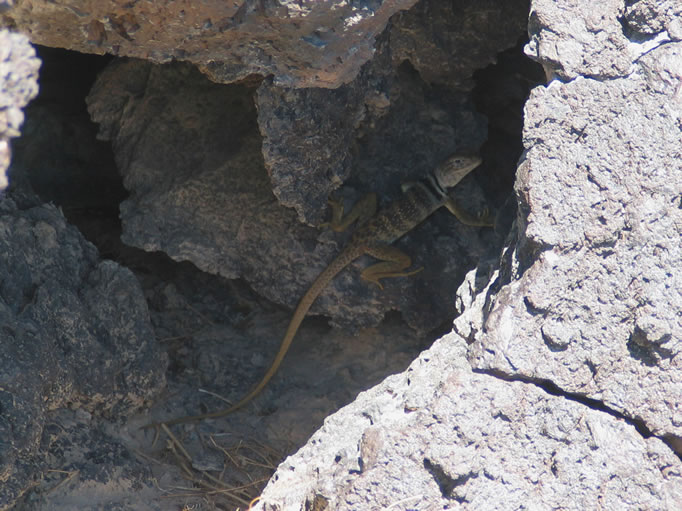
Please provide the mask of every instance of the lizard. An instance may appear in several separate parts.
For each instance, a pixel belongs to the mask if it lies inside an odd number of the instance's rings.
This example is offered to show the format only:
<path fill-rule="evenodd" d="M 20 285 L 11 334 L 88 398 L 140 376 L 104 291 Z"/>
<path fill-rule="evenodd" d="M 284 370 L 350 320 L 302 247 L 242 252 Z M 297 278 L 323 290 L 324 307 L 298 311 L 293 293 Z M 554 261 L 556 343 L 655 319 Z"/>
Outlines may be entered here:
<path fill-rule="evenodd" d="M 317 277 L 300 300 L 293 314 L 276 356 L 260 382 L 236 404 L 216 412 L 178 418 L 162 423 L 169 425 L 225 416 L 241 408 L 259 394 L 278 370 L 305 316 L 316 299 L 338 274 L 355 260 L 363 255 L 369 255 L 381 261 L 370 266 L 361 272 L 361 278 L 383 289 L 380 280 L 385 278 L 411 276 L 424 268 L 406 271 L 412 264 L 410 256 L 391 244 L 409 232 L 443 205 L 464 224 L 482 227 L 492 227 L 487 209 L 479 216 L 474 216 L 461 209 L 448 194 L 448 190 L 454 187 L 481 163 L 481 157 L 475 156 L 453 155 L 447 159 L 430 174 L 418 181 L 402 184 L 402 196 L 377 213 L 377 194 L 369 194 L 359 201 L 344 218 L 343 204 L 330 199 L 329 203 L 332 208 L 332 220 L 325 225 L 338 232 L 343 231 L 355 222 L 359 224 L 350 241 Z"/>

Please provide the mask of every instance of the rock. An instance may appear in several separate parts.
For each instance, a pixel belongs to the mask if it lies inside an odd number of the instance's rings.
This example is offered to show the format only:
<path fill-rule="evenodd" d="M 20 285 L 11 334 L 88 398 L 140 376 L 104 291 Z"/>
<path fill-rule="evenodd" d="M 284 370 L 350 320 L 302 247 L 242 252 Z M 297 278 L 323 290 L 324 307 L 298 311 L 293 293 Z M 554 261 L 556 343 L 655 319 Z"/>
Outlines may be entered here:
<path fill-rule="evenodd" d="M 504 381 L 490 375 L 473 373 L 466 359 L 466 342 L 452 333 L 421 355 L 404 374 L 393 376 L 358 397 L 356 401 L 325 420 L 325 424 L 303 448 L 282 463 L 255 508 L 270 511 L 310 509 L 341 510 L 374 509 L 444 509 L 455 505 L 467 509 L 542 509 L 550 507 L 581 511 L 600 501 L 605 508 L 616 509 L 626 502 L 636 508 L 674 509 L 682 496 L 680 461 L 659 438 L 643 438 L 633 425 L 560 396 L 552 396 L 531 383 Z"/>
<path fill-rule="evenodd" d="M 10 139 L 19 136 L 21 125 L 24 119 L 22 108 L 38 94 L 37 76 L 40 62 L 35 56 L 35 52 L 25 36 L 0 29 L 0 191 L 5 189 L 8 184 L 6 173 L 10 163 L 11 155 Z"/>
<path fill-rule="evenodd" d="M 301 3 L 287 0 L 272 2 L 255 2 L 243 0 L 232 2 L 205 2 L 160 4 L 152 0 L 139 2 L 90 0 L 61 3 L 40 0 L 35 2 L 17 2 L 14 7 L 0 14 L 0 25 L 9 26 L 27 34 L 35 44 L 72 49 L 81 52 L 143 58 L 158 63 L 185 61 L 198 65 L 214 81 L 226 83 L 247 79 L 253 75 L 273 75 L 277 84 L 293 87 L 336 87 L 353 79 L 362 65 L 373 56 L 375 37 L 383 30 L 392 15 L 413 5 L 416 0 L 393 0 L 356 4 L 342 0 Z"/>
<path fill-rule="evenodd" d="M 150 251 L 161 250 L 177 260 L 189 260 L 203 270 L 230 278 L 243 277 L 263 296 L 293 308 L 306 288 L 349 238 L 300 225 L 293 211 L 280 205 L 272 195 L 270 180 L 291 181 L 302 164 L 303 150 L 287 166 L 287 175 L 266 172 L 260 152 L 263 141 L 258 132 L 255 106 L 252 102 L 253 89 L 239 85 L 217 86 L 186 65 L 158 67 L 141 61 L 115 62 L 100 76 L 88 99 L 90 112 L 101 127 L 100 136 L 113 139 L 117 161 L 127 188 L 134 193 L 121 206 L 124 242 Z M 419 330 L 431 329 L 449 315 L 446 297 L 463 275 L 465 267 L 484 248 L 481 239 L 492 234 L 464 227 L 444 213 L 437 215 L 434 227 L 428 223 L 410 235 L 416 249 L 411 251 L 417 264 L 427 266 L 419 280 L 401 279 L 388 283 L 385 292 L 369 288 L 359 278 L 359 271 L 338 280 L 325 291 L 312 311 L 330 316 L 336 324 L 357 328 L 379 323 L 386 312 L 395 309 L 405 311 L 412 326 Z M 290 134 L 277 145 L 290 148 L 309 137 L 288 125 L 289 114 L 280 113 L 298 107 L 272 92 L 272 87 L 263 85 L 257 91 L 259 111 L 276 112 L 281 121 L 265 120 L 262 113 L 257 118 L 272 131 L 274 122 L 279 122 L 278 132 Z M 399 174 L 411 170 L 403 166 L 379 175 L 371 169 L 381 163 L 364 163 L 365 171 L 356 173 L 354 190 L 389 189 L 389 198 L 399 194 Z M 333 101 L 334 92 L 320 89 L 306 92 L 292 91 L 283 94 L 307 105 L 331 104 L 338 115 L 343 109 L 343 101 Z M 306 177 L 320 201 L 326 202 L 329 177 L 324 175 Z M 332 108 L 325 114 L 306 106 L 309 125 L 324 115 L 333 120 Z M 453 118 L 472 119 L 472 113 L 454 111 Z M 468 181 L 469 200 L 477 193 L 473 179 Z M 407 120 L 392 119 L 407 134 Z M 471 210 L 482 209 L 482 200 L 472 200 Z M 300 188 L 300 200 L 311 195 Z M 433 249 L 436 238 L 443 254 Z M 377 160 L 387 159 L 383 149 Z M 422 162 L 421 173 L 429 171 Z M 453 145 L 453 138 L 442 143 Z M 405 145 L 406 156 L 412 150 Z"/>
<path fill-rule="evenodd" d="M 455 331 L 426 352 L 402 375 L 391 377 L 327 419 L 308 444 L 281 464 L 255 508 L 263 510 L 413 508 L 441 509 L 455 505 L 463 509 L 556 508 L 581 510 L 592 506 L 676 509 L 682 500 L 681 361 L 682 329 L 681 291 L 682 186 L 679 76 L 680 44 L 671 42 L 677 21 L 666 16 L 675 10 L 663 7 L 639 26 L 642 34 L 650 26 L 653 37 L 645 41 L 626 33 L 618 18 L 623 4 L 579 2 L 558 4 L 541 0 L 532 3 L 528 52 L 543 65 L 552 83 L 534 89 L 525 107 L 523 156 L 515 185 L 519 210 L 498 267 L 482 290 L 477 273 L 472 271 L 458 291 L 458 307 L 465 312 L 455 320 Z M 634 20 L 635 4 L 629 5 L 628 17 Z"/>
<path fill-rule="evenodd" d="M 567 83 L 553 82 L 547 88 L 535 88 L 526 106 L 525 144 L 528 149 L 518 175 L 517 189 L 525 215 L 519 219 L 520 236 L 507 286 L 490 302 L 485 325 L 467 338 L 472 344 L 470 358 L 475 368 L 552 381 L 566 391 L 601 400 L 609 407 L 640 420 L 658 436 L 682 436 L 682 367 L 679 354 L 682 349 L 682 283 L 678 269 L 682 268 L 682 210 L 680 206 L 682 185 L 680 113 L 669 105 L 682 105 L 678 86 L 664 77 L 680 72 L 682 45 L 671 43 L 658 47 L 637 61 L 629 77 L 603 81 L 580 77 Z"/>
<path fill-rule="evenodd" d="M 150 13 L 145 2 L 126 7 L 98 4 L 78 13 L 62 4 L 22 3 L 2 15 L 5 23 L 37 28 L 32 37 L 65 37 L 74 48 L 88 38 L 96 49 L 150 58 L 111 61 L 93 88 L 87 102 L 103 138 L 110 141 L 129 197 L 121 204 L 125 241 L 144 249 L 165 251 L 181 264 L 147 254 L 131 260 L 150 305 L 155 333 L 172 356 L 168 395 L 146 416 L 129 417 L 162 386 L 163 356 L 158 355 L 137 283 L 114 262 L 103 262 L 51 206 L 41 205 L 28 191 L 1 202 L 7 238 L 0 289 L 6 316 L 0 358 L 0 429 L 2 504 L 45 509 L 84 507 L 159 509 L 162 491 L 183 486 L 179 474 L 219 473 L 225 490 L 257 481 L 223 441 L 258 438 L 257 453 L 297 449 L 331 411 L 385 376 L 403 369 L 427 340 L 418 341 L 391 310 L 400 310 L 407 323 L 421 333 L 461 311 L 451 332 L 410 365 L 329 417 L 304 446 L 282 463 L 254 509 L 568 508 L 674 509 L 682 499 L 680 384 L 681 303 L 680 32 L 677 2 L 532 2 L 527 53 L 540 63 L 551 83 L 533 90 L 522 117 L 519 106 L 536 77 L 518 64 L 527 4 L 459 1 L 446 3 L 423 1 L 386 21 L 402 2 L 376 4 L 376 10 L 345 4 L 332 24 L 337 32 L 299 35 L 340 3 L 317 3 L 290 24 L 268 24 L 251 46 L 221 46 L 202 38 L 220 25 L 214 20 L 196 29 L 204 5 L 185 9 L 182 25 L 175 4 Z M 289 315 L 258 296 L 290 307 L 348 237 L 312 228 L 327 218 L 326 201 L 331 193 L 348 205 L 373 189 L 389 200 L 397 195 L 400 181 L 427 172 L 444 157 L 468 147 L 482 152 L 485 162 L 457 191 L 473 210 L 491 203 L 497 211 L 497 231 L 466 229 L 441 212 L 398 243 L 426 268 L 418 278 L 394 280 L 380 296 L 348 270 L 322 295 L 313 312 L 328 315 L 341 330 L 308 320 L 272 385 L 243 411 L 221 419 L 173 426 L 173 450 L 154 451 L 154 430 L 139 429 L 150 421 L 217 409 L 216 393 L 236 399 L 266 368 Z M 221 27 L 230 41 L 253 23 L 283 19 L 291 4 L 248 4 Z M 49 190 L 50 178 L 35 163 L 29 181 Z M 510 184 L 519 154 L 521 121 L 524 149 L 513 193 Z M 168 30 L 154 39 L 148 35 L 152 19 Z M 193 496 L 220 505 L 199 486 Z M 517 42 L 515 58 L 499 52 Z M 495 70 L 475 71 L 499 57 Z M 246 508 L 250 495 L 231 505 Z M 190 453 L 178 455 L 178 438 Z M 46 468 L 63 470 L 63 482 Z M 302 43 L 318 47 L 314 58 Z M 47 14 L 56 31 L 44 27 Z M 355 43 L 358 58 L 347 58 Z"/>
<path fill-rule="evenodd" d="M 623 20 L 629 38 L 635 40 L 640 39 L 644 41 L 665 32 L 673 40 L 682 40 L 682 5 L 677 2 L 670 0 L 659 1 L 655 0 L 641 0 L 630 4 L 626 5 Z"/>
<path fill-rule="evenodd" d="M 94 120 L 101 125 L 100 137 L 112 140 L 125 185 L 133 194 L 122 206 L 124 242 L 148 250 L 162 250 L 177 260 L 189 260 L 205 271 L 231 278 L 243 277 L 264 297 L 292 308 L 308 286 L 349 238 L 318 232 L 299 224 L 291 211 L 273 200 L 295 209 L 301 222 L 317 226 L 327 217 L 327 199 L 345 182 L 340 194 L 349 205 L 371 191 L 382 190 L 387 202 L 399 195 L 399 183 L 425 174 L 455 151 L 471 151 L 483 142 L 486 121 L 476 113 L 466 92 L 474 69 L 493 60 L 498 49 L 512 45 L 521 30 L 522 16 L 518 16 L 492 39 L 481 37 L 481 28 L 491 21 L 486 10 L 463 6 L 457 11 L 435 7 L 437 13 L 422 10 L 398 19 L 379 40 L 376 56 L 351 83 L 334 90 L 281 88 L 267 78 L 255 89 L 244 85 L 216 86 L 185 65 L 157 67 L 141 62 L 114 63 L 100 76 L 87 101 Z M 341 277 L 325 291 L 311 312 L 331 317 L 333 324 L 353 329 L 376 325 L 391 310 L 401 311 L 412 328 L 422 333 L 448 320 L 453 292 L 469 266 L 494 239 L 491 233 L 464 227 L 441 213 L 408 236 L 415 265 L 426 267 L 419 279 L 395 279 L 383 292 L 369 288 L 356 275 Z M 453 66 L 444 73 L 418 49 L 428 33 L 430 15 L 453 21 L 464 18 L 459 36 L 442 44 L 441 54 L 450 53 Z M 485 206 L 474 177 L 462 184 L 459 194 L 475 212 Z M 410 58 L 430 78 L 444 83 L 427 83 L 410 66 Z M 362 260 L 353 269 L 366 266 Z"/>
<path fill-rule="evenodd" d="M 528 53 L 538 57 L 546 72 L 548 80 L 555 78 L 566 81 L 582 76 L 602 80 L 625 76 L 629 71 L 631 60 L 628 48 L 629 41 L 623 32 L 623 28 L 618 22 L 623 3 L 616 0 L 606 0 L 595 5 L 580 1 L 565 3 L 558 3 L 551 0 L 533 0 L 528 23 L 528 28 L 531 40 L 528 46 Z"/>
<path fill-rule="evenodd" d="M 1 287 L 0 330 L 0 407 L 3 416 L 0 422 L 2 488 L 0 492 L 0 509 L 6 509 L 33 484 L 33 480 L 46 466 L 40 439 L 55 410 L 65 407 L 112 418 L 122 418 L 145 406 L 165 385 L 164 375 L 166 360 L 154 338 L 140 285 L 130 271 L 111 261 L 99 261 L 96 249 L 72 226 L 68 224 L 56 207 L 47 205 L 20 210 L 8 196 L 0 201 L 0 274 L 4 275 Z"/>

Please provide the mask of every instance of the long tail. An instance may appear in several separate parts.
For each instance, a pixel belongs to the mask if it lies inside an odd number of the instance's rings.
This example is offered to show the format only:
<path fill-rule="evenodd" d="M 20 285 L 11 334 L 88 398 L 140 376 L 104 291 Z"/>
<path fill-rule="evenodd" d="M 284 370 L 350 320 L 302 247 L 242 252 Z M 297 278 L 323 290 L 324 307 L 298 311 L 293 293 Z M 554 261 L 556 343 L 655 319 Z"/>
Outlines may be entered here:
<path fill-rule="evenodd" d="M 218 418 L 229 414 L 241 408 L 260 393 L 276 373 L 289 349 L 301 323 L 312 305 L 318 296 L 335 277 L 339 273 L 354 260 L 364 253 L 364 247 L 358 244 L 346 247 L 327 267 L 316 279 L 298 303 L 278 351 L 270 367 L 261 380 L 248 394 L 235 404 L 228 408 L 215 412 L 200 415 L 181 417 L 163 423 L 169 425 L 211 418 Z"/>

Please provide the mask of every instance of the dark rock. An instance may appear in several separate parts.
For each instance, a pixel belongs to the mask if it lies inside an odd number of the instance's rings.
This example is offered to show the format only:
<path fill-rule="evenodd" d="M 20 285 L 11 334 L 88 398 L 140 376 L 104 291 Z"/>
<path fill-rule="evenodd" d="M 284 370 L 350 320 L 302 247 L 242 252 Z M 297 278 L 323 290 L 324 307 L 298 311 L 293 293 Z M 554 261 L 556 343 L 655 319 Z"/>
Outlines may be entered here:
<path fill-rule="evenodd" d="M 0 471 L 5 482 L 0 493 L 0 508 L 4 509 L 30 486 L 36 470 L 44 467 L 39 442 L 49 411 L 64 407 L 79 409 L 110 418 L 129 415 L 148 403 L 164 386 L 165 356 L 160 352 L 150 325 L 145 301 L 138 282 L 130 271 L 111 261 L 100 261 L 95 247 L 86 241 L 74 227 L 68 224 L 57 208 L 47 205 L 20 210 L 9 197 L 4 197 L 0 207 L 0 273 L 4 276 L 0 285 L 0 325 L 0 363 L 2 463 Z"/>
<path fill-rule="evenodd" d="M 32 42 L 48 46 L 67 48 L 81 52 L 143 58 L 152 62 L 186 61 L 197 65 L 216 82 L 227 83 L 249 79 L 254 75 L 272 75 L 279 85 L 298 87 L 336 87 L 353 79 L 361 66 L 373 57 L 375 37 L 383 31 L 392 15 L 413 5 L 416 0 L 381 0 L 355 3 L 342 0 L 305 3 L 252 1 L 175 3 L 163 4 L 154 1 L 130 2 L 126 0 L 90 0 L 55 4 L 48 0 L 40 0 L 28 4 L 16 1 L 12 8 L 0 13 L 0 26 L 8 26 L 30 35 Z"/>
<path fill-rule="evenodd" d="M 480 66 L 494 59 L 495 49 L 513 45 L 521 29 L 521 15 L 496 36 L 494 45 L 487 37 L 471 58 L 471 40 L 479 41 L 481 28 L 491 19 L 468 6 L 443 13 L 449 19 L 464 17 L 463 34 L 443 47 L 454 63 L 462 53 L 467 59 L 448 71 L 442 83 L 427 83 L 405 57 L 396 58 L 391 43 L 395 31 L 399 49 L 410 45 L 408 34 L 413 33 L 412 48 L 427 36 L 429 9 L 397 20 L 379 41 L 376 55 L 352 82 L 337 89 L 286 89 L 265 79 L 255 91 L 256 110 L 252 101 L 253 89 L 243 85 L 217 86 L 186 66 L 152 67 L 144 62 L 115 63 L 101 75 L 88 100 L 93 117 L 101 126 L 101 137 L 112 140 L 125 185 L 133 194 L 122 206 L 125 242 L 147 250 L 163 250 L 176 260 L 190 260 L 202 270 L 231 278 L 243 277 L 264 297 L 292 308 L 307 287 L 348 238 L 315 231 L 298 224 L 291 211 L 275 203 L 271 190 L 282 205 L 295 208 L 300 221 L 317 226 L 327 216 L 327 198 L 334 192 L 351 203 L 370 191 L 380 191 L 387 201 L 399 195 L 399 183 L 425 174 L 453 152 L 475 150 L 485 138 L 485 120 L 477 114 L 466 91 L 476 62 Z M 331 316 L 333 323 L 350 329 L 377 324 L 389 310 L 401 310 L 411 327 L 422 333 L 448 321 L 452 293 L 465 271 L 492 241 L 491 233 L 464 227 L 440 212 L 433 219 L 409 234 L 405 249 L 425 271 L 416 279 L 396 279 L 382 293 L 353 277 L 340 277 L 323 294 L 311 312 Z M 474 177 L 461 184 L 459 194 L 472 210 L 482 210 L 484 203 Z M 410 57 L 428 74 L 431 67 L 418 51 Z"/>

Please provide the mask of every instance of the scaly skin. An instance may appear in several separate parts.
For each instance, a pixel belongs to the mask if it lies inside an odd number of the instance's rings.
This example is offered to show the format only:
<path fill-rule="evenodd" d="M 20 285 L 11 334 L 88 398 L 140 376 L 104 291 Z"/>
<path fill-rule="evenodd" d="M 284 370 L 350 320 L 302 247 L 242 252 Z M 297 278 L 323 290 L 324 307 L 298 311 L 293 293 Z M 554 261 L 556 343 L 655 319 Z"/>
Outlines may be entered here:
<path fill-rule="evenodd" d="M 168 425 L 224 416 L 238 410 L 259 394 L 276 373 L 291 345 L 300 325 L 317 297 L 342 270 L 360 256 L 367 254 L 383 261 L 362 271 L 362 278 L 381 286 L 380 279 L 411 275 L 422 270 L 405 271 L 411 264 L 411 259 L 400 250 L 390 245 L 422 222 L 441 206 L 445 206 L 465 224 L 490 227 L 486 212 L 482 217 L 474 217 L 459 209 L 447 193 L 447 189 L 453 187 L 481 163 L 481 158 L 456 155 L 450 157 L 429 176 L 420 181 L 402 186 L 404 195 L 376 214 L 376 197 L 371 195 L 359 203 L 344 220 L 342 208 L 338 203 L 332 202 L 333 218 L 329 225 L 334 230 L 344 230 L 352 221 L 368 219 L 357 230 L 349 243 L 314 281 L 298 303 L 277 353 L 270 367 L 258 384 L 238 402 L 230 407 L 216 412 L 178 418 L 164 423 Z"/>

